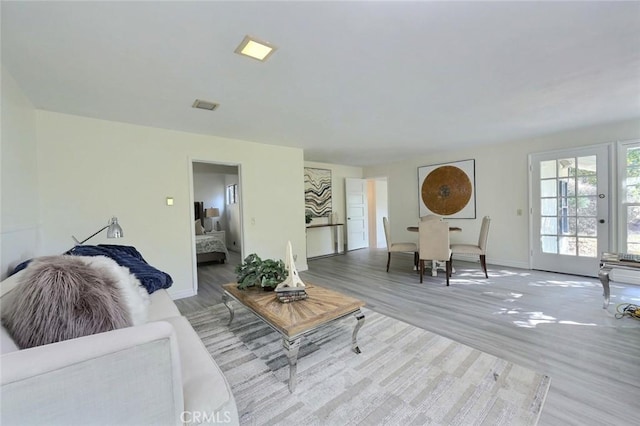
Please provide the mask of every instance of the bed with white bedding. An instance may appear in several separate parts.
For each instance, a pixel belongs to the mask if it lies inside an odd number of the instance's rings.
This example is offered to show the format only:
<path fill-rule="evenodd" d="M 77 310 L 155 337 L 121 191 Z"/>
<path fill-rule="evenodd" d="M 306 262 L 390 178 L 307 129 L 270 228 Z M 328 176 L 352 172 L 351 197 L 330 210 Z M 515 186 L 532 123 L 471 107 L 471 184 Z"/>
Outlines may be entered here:
<path fill-rule="evenodd" d="M 196 255 L 198 264 L 208 262 L 216 261 L 223 264 L 228 257 L 228 252 L 224 238 L 224 232 L 221 238 L 218 233 L 207 234 L 204 230 L 204 202 L 198 201 L 194 203 L 196 239 Z"/>
<path fill-rule="evenodd" d="M 228 256 L 228 251 L 223 241 L 216 235 L 211 235 L 205 234 L 203 235 L 196 235 L 196 245 L 197 263 L 216 261 L 223 263 Z"/>

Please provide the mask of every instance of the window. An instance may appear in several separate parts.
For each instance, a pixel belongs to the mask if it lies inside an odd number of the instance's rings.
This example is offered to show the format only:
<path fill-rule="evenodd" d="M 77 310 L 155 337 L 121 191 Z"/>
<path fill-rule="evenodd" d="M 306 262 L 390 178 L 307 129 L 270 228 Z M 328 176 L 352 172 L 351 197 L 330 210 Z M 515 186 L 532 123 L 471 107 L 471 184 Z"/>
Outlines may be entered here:
<path fill-rule="evenodd" d="M 624 143 L 619 144 L 621 179 L 621 189 L 622 193 L 620 197 L 621 209 L 621 221 L 622 239 L 623 245 L 622 250 L 634 254 L 640 254 L 640 141 Z"/>
<path fill-rule="evenodd" d="M 238 202 L 237 197 L 237 191 L 238 185 L 236 184 L 232 184 L 234 185 L 228 185 L 226 188 L 226 195 L 227 205 L 231 204 L 235 204 Z"/>

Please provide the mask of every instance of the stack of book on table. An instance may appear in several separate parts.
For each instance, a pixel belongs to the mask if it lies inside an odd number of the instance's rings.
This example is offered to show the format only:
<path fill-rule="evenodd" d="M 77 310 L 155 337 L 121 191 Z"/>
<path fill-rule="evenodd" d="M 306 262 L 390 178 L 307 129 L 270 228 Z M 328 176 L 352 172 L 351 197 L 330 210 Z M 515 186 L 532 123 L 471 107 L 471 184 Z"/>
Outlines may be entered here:
<path fill-rule="evenodd" d="M 285 287 L 281 288 L 274 289 L 279 300 L 284 303 L 288 303 L 293 301 L 307 299 L 307 294 L 304 287 Z"/>

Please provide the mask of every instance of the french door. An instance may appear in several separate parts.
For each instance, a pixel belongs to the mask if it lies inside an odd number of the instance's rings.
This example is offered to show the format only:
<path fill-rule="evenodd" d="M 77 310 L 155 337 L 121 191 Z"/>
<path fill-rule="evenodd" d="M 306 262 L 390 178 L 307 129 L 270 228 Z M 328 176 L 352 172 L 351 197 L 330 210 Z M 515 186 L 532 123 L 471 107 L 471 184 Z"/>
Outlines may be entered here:
<path fill-rule="evenodd" d="M 529 155 L 530 182 L 531 266 L 535 269 L 591 276 L 597 276 L 600 253 L 609 249 L 610 228 L 609 223 L 609 146 L 593 147 Z"/>

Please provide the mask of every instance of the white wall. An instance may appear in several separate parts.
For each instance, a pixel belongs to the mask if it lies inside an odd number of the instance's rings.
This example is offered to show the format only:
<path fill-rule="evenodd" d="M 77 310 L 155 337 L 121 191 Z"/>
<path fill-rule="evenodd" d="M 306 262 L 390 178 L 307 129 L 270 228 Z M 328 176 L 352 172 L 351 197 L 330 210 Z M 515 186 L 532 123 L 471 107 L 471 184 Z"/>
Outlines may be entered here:
<path fill-rule="evenodd" d="M 242 189 L 244 244 L 247 253 L 257 252 L 262 258 L 284 258 L 287 240 L 291 241 L 298 256 L 297 266 L 301 270 L 306 269 L 304 210 L 303 154 L 302 150 L 106 121 L 43 111 L 36 111 L 39 168 L 40 204 L 44 253 L 58 253 L 71 247 L 70 234 L 88 235 L 106 223 L 111 215 L 118 216 L 126 237 L 116 243 L 136 246 L 149 263 L 171 274 L 174 280 L 170 293 L 176 298 L 193 294 L 194 269 L 192 209 L 189 178 L 193 160 L 240 165 Z M 112 242 L 103 233 L 90 241 L 94 244 Z M 166 196 L 174 197 L 175 204 L 170 207 L 165 205 Z"/>
<path fill-rule="evenodd" d="M 377 223 L 377 205 L 376 180 L 368 180 L 367 182 L 368 220 L 369 248 L 375 248 L 378 246 Z"/>
<path fill-rule="evenodd" d="M 488 214 L 493 218 L 489 241 L 489 263 L 528 267 L 528 215 L 516 216 L 517 209 L 528 210 L 527 155 L 534 152 L 640 138 L 640 119 L 581 129 L 539 138 L 458 150 L 414 159 L 404 162 L 363 168 L 303 161 L 301 150 L 105 121 L 35 110 L 6 70 L 2 69 L 1 211 L 0 242 L 3 278 L 10 266 L 36 255 L 61 253 L 72 246 L 71 234 L 84 238 L 105 224 L 111 215 L 118 215 L 126 237 L 116 242 L 137 246 L 149 262 L 172 274 L 175 281 L 171 294 L 179 297 L 191 295 L 193 282 L 191 210 L 188 177 L 192 159 L 241 165 L 241 195 L 245 210 L 242 222 L 245 232 L 246 253 L 256 252 L 263 257 L 283 258 L 286 241 L 291 240 L 298 258 L 297 265 L 300 270 L 306 269 L 303 166 L 332 169 L 333 210 L 338 212 L 341 223 L 345 221 L 344 177 L 388 177 L 389 213 L 394 239 L 409 240 L 412 236 L 405 227 L 417 222 L 418 210 L 417 168 L 424 165 L 474 158 L 476 163 L 477 220 L 455 220 L 464 229 L 460 235 L 452 236 L 453 241 L 476 239 L 481 217 Z M 92 243 L 114 243 L 102 233 Z M 174 207 L 165 206 L 165 196 L 175 197 Z"/>
<path fill-rule="evenodd" d="M 225 215 L 224 219 L 226 224 L 226 241 L 228 249 L 237 252 L 242 253 L 241 224 L 241 203 L 236 203 L 225 206 Z M 238 175 L 225 175 L 225 187 L 234 184 L 238 185 L 238 195 L 241 196 L 242 189 L 241 189 Z"/>
<path fill-rule="evenodd" d="M 216 172 L 216 165 L 200 163 L 194 163 L 193 173 L 194 189 L 194 201 L 203 201 L 205 209 L 210 208 L 218 208 L 220 213 L 220 217 L 214 218 L 204 218 L 205 228 L 210 231 L 214 226 L 216 222 L 220 222 L 221 229 L 226 231 L 225 210 L 225 181 L 226 175 Z"/>
<path fill-rule="evenodd" d="M 637 139 L 640 135 L 640 118 L 606 125 L 600 125 L 531 139 L 458 150 L 412 159 L 408 161 L 365 168 L 364 173 L 367 177 L 387 176 L 389 197 L 391 233 L 394 239 L 410 241 L 415 236 L 406 230 L 407 226 L 416 224 L 418 220 L 418 194 L 417 167 L 445 162 L 472 159 L 476 159 L 476 219 L 449 219 L 463 228 L 463 233 L 452 235 L 452 242 L 477 240 L 482 217 L 488 214 L 492 218 L 487 257 L 489 263 L 529 268 L 529 244 L 528 191 L 528 154 L 572 147 L 592 145 L 620 140 Z M 525 212 L 521 217 L 516 214 L 518 208 Z"/>
<path fill-rule="evenodd" d="M 38 213 L 37 149 L 35 123 L 35 109 L 6 69 L 1 69 L 1 101 L 2 123 L 0 153 L 1 163 L 0 184 L 1 188 L 0 215 L 0 256 L 1 262 L 0 279 L 6 278 L 8 272 L 20 262 L 36 256 L 39 250 Z"/>
<path fill-rule="evenodd" d="M 345 194 L 345 178 L 362 178 L 364 170 L 360 167 L 347 166 L 316 162 L 304 161 L 304 167 L 327 169 L 331 170 L 332 184 L 332 211 L 338 213 L 338 222 L 344 224 L 346 219 Z M 329 254 L 333 252 L 331 245 L 335 240 L 332 236 L 334 229 L 332 226 L 325 228 L 315 229 L 307 231 L 308 246 L 310 251 L 309 257 L 324 255 Z M 342 232 L 341 242 L 346 245 L 346 225 L 338 228 L 339 232 Z M 328 223 L 328 219 L 324 218 L 314 218 L 311 224 Z M 304 188 L 303 190 L 303 207 L 304 205 Z"/>
<path fill-rule="evenodd" d="M 388 217 L 388 188 L 386 179 L 374 179 L 375 185 L 376 213 L 375 218 L 376 216 L 375 230 L 377 238 L 377 248 L 386 248 L 387 245 L 384 233 L 384 228 L 382 220 L 383 217 Z"/>

